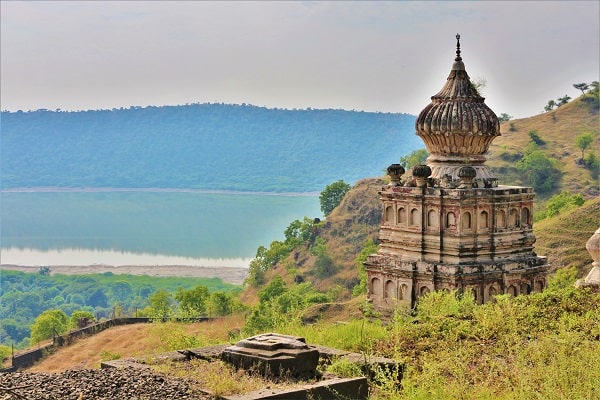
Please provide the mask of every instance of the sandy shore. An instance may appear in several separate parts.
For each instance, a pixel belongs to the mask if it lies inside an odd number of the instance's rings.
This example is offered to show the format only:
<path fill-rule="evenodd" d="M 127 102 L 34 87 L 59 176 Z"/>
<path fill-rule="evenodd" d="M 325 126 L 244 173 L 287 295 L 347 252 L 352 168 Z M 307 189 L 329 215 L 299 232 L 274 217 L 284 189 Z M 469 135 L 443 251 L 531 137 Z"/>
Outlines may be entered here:
<path fill-rule="evenodd" d="M 104 265 L 91 265 L 87 266 L 51 266 L 51 272 L 59 274 L 86 274 L 110 272 L 117 274 L 146 275 L 160 277 L 174 276 L 179 277 L 216 278 L 221 278 L 224 282 L 238 285 L 242 284 L 247 275 L 248 270 L 246 268 L 232 267 L 202 267 L 175 265 L 142 266 L 138 265 L 112 266 Z M 0 269 L 13 270 L 21 271 L 31 273 L 38 273 L 40 266 L 25 266 L 2 264 Z"/>

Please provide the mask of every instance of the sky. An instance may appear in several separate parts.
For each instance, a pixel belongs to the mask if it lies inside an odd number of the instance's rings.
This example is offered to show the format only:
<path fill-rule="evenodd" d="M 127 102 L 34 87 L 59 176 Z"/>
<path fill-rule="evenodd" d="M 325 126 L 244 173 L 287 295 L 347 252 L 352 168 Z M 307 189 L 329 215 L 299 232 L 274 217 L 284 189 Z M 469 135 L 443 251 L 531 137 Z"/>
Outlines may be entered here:
<path fill-rule="evenodd" d="M 518 118 L 540 114 L 549 100 L 568 95 L 574 98 L 581 94 L 572 84 L 600 80 L 600 1 L 282 1 L 179 1 L 0 1 L 0 109 L 8 111 L 45 109 L 80 110 L 194 103 L 250 104 L 272 108 L 295 108 L 340 109 L 418 114 L 445 83 L 455 57 L 457 32 L 461 35 L 461 54 L 470 78 L 486 84 L 482 91 L 491 110 Z"/>

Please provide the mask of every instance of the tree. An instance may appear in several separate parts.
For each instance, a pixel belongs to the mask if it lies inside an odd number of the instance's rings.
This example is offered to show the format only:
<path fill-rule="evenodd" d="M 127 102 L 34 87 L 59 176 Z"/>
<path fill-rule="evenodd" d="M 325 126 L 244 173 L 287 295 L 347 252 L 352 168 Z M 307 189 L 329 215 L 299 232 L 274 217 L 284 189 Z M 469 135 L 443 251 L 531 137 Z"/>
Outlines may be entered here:
<path fill-rule="evenodd" d="M 159 319 L 165 321 L 172 315 L 172 311 L 173 300 L 171 295 L 165 291 L 161 289 L 159 289 L 152 294 L 149 298 L 150 306 L 150 310 L 149 315 L 153 318 Z"/>
<path fill-rule="evenodd" d="M 531 185 L 537 192 L 547 192 L 551 191 L 556 183 L 560 180 L 561 172 L 556 168 L 554 160 L 549 159 L 541 150 L 535 150 L 526 153 L 524 157 L 516 163 L 516 168 L 518 169 L 526 183 Z"/>
<path fill-rule="evenodd" d="M 351 190 L 351 186 L 342 180 L 338 180 L 338 181 L 328 185 L 325 188 L 320 194 L 319 198 L 321 210 L 326 217 L 339 205 L 346 193 Z"/>
<path fill-rule="evenodd" d="M 564 96 L 557 99 L 559 101 L 557 105 L 557 107 L 559 107 L 569 102 L 570 99 L 571 101 L 571 97 L 567 95 L 564 95 Z"/>
<path fill-rule="evenodd" d="M 513 117 L 506 113 L 502 113 L 498 118 L 499 121 L 501 122 L 505 122 L 511 120 Z"/>
<path fill-rule="evenodd" d="M 400 164 L 407 170 L 413 168 L 414 166 L 424 164 L 426 160 L 429 155 L 428 151 L 425 149 L 419 149 L 412 152 L 411 153 L 400 158 Z"/>
<path fill-rule="evenodd" d="M 199 285 L 194 288 L 189 290 L 185 290 L 179 287 L 175 296 L 175 300 L 179 302 L 179 308 L 184 316 L 203 316 L 206 312 L 206 303 L 209 296 L 209 291 L 207 287 Z"/>
<path fill-rule="evenodd" d="M 91 322 L 95 320 L 95 318 L 94 314 L 88 311 L 83 310 L 79 310 L 72 313 L 70 319 L 69 318 L 70 328 L 77 328 L 81 327 L 79 323 L 83 320 L 87 320 L 87 322 Z"/>
<path fill-rule="evenodd" d="M 56 309 L 51 309 L 43 312 L 35 319 L 31 329 L 31 341 L 34 343 L 51 338 L 55 335 L 59 335 L 66 332 L 69 327 L 69 321 L 67 315 L 62 310 Z"/>
<path fill-rule="evenodd" d="M 555 101 L 553 100 L 549 100 L 547 104 L 544 108 L 545 111 L 548 112 L 553 110 L 557 105 Z"/>
<path fill-rule="evenodd" d="M 233 300 L 231 296 L 224 292 L 215 292 L 210 295 L 209 300 L 209 307 L 212 312 L 212 315 L 221 316 L 228 315 L 232 313 L 233 304 Z"/>
<path fill-rule="evenodd" d="M 588 90 L 589 86 L 587 83 L 580 83 L 578 84 L 573 84 L 574 88 L 575 88 L 582 91 L 582 94 L 585 94 L 585 91 Z"/>
<path fill-rule="evenodd" d="M 576 144 L 577 148 L 581 150 L 582 154 L 581 158 L 583 161 L 584 157 L 584 153 L 586 149 L 590 146 L 593 141 L 593 135 L 590 133 L 582 133 L 576 137 Z"/>

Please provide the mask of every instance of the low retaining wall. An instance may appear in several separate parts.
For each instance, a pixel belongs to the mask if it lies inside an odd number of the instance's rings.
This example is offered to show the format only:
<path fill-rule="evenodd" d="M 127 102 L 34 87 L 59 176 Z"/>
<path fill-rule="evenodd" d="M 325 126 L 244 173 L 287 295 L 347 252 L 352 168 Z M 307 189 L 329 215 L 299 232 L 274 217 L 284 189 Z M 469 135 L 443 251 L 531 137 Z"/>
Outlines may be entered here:
<path fill-rule="evenodd" d="M 131 324 L 152 322 L 152 318 L 143 317 L 135 318 L 117 318 L 96 323 L 85 327 L 53 338 L 53 342 L 44 346 L 16 355 L 12 357 L 12 366 L 4 369 L 0 369 L 0 373 L 14 372 L 16 370 L 30 367 L 43 358 L 54 351 L 56 348 L 67 345 L 77 338 L 98 333 L 113 326 L 117 326 Z"/>

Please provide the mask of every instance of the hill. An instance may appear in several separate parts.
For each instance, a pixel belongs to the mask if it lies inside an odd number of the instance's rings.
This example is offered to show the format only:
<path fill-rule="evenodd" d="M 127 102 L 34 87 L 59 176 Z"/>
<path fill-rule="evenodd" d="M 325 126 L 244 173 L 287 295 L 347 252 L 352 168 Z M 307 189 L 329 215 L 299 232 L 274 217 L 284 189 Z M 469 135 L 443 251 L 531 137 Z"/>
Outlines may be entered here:
<path fill-rule="evenodd" d="M 560 170 L 560 180 L 547 192 L 538 191 L 538 199 L 545 199 L 564 190 L 574 193 L 581 193 L 587 198 L 600 195 L 600 184 L 598 178 L 598 171 L 594 168 L 586 168 L 581 161 L 581 152 L 576 145 L 576 137 L 584 133 L 591 133 L 594 137 L 593 141 L 586 153 L 593 152 L 600 157 L 600 116 L 597 108 L 592 107 L 589 102 L 584 101 L 585 95 L 580 97 L 551 111 L 527 118 L 506 121 L 501 124 L 501 136 L 495 139 L 489 149 L 487 164 L 499 178 L 500 184 L 507 184 L 528 185 L 523 181 L 523 176 L 515 167 L 515 163 L 522 159 L 528 146 L 532 146 L 537 150 L 541 151 L 550 159 L 555 161 L 557 169 Z M 533 146 L 529 132 L 535 132 L 541 141 L 539 145 Z"/>
<path fill-rule="evenodd" d="M 340 179 L 352 183 L 365 176 L 375 176 L 400 157 L 420 147 L 421 141 L 414 133 L 414 116 L 406 114 L 376 113 L 338 110 L 296 110 L 270 109 L 248 105 L 193 104 L 189 105 L 69 112 L 41 110 L 29 112 L 1 112 L 1 185 L 2 189 L 22 187 L 96 187 L 131 188 L 174 188 L 274 192 L 303 192 L 320 191 L 325 185 Z"/>
<path fill-rule="evenodd" d="M 339 300 L 346 300 L 350 298 L 352 290 L 359 282 L 360 263 L 355 262 L 369 238 L 376 243 L 381 220 L 381 209 L 378 192 L 386 182 L 382 177 L 360 180 L 347 194 L 337 208 L 333 210 L 326 220 L 315 227 L 313 239 L 295 247 L 285 258 L 281 259 L 267 272 L 265 285 L 257 287 L 247 287 L 242 297 L 246 302 L 254 302 L 258 291 L 268 284 L 275 276 L 281 276 L 288 288 L 299 282 L 308 281 L 321 292 L 337 291 Z M 598 227 L 600 219 L 600 198 L 595 198 L 587 201 L 582 207 L 555 216 L 534 224 L 534 230 L 537 240 L 535 249 L 539 255 L 546 256 L 555 269 L 566 267 L 577 267 L 579 277 L 584 275 L 590 270 L 592 261 L 585 247 L 585 243 Z M 328 274 L 321 274 L 324 253 L 331 262 Z M 315 252 L 315 243 L 320 243 L 325 249 L 321 252 Z"/>

